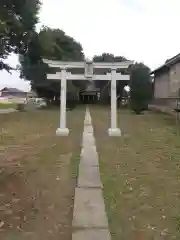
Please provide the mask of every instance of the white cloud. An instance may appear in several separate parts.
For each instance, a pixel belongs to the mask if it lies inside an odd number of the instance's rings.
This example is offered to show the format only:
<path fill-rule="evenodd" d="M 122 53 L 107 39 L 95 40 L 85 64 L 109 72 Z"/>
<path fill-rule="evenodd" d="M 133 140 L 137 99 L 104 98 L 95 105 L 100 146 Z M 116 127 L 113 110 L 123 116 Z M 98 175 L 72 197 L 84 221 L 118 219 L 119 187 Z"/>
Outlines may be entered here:
<path fill-rule="evenodd" d="M 12 87 L 17 88 L 21 90 L 28 91 L 30 90 L 30 86 L 29 81 L 24 81 L 24 80 L 19 78 L 19 73 L 13 71 L 12 74 L 7 73 L 6 71 L 2 71 L 0 74 L 0 89 L 4 88 L 5 87 Z"/>
<path fill-rule="evenodd" d="M 143 61 L 153 69 L 163 63 L 166 59 L 176 54 L 180 51 L 179 40 L 180 34 L 178 30 L 178 23 L 180 20 L 180 16 L 178 11 L 180 8 L 180 2 L 177 0 L 173 0 L 173 4 L 170 0 L 114 0 L 108 1 L 110 0 L 79 0 L 75 1 L 71 0 L 44 0 L 41 15 L 41 23 L 53 27 L 61 28 L 68 34 L 72 36 L 82 44 L 86 55 L 89 56 L 104 52 L 111 52 L 117 55 L 123 55 L 131 59 L 139 61 Z"/>
<path fill-rule="evenodd" d="M 12 71 L 11 74 L 4 70 L 0 72 L 0 89 L 4 88 L 5 87 L 12 87 L 19 88 L 21 90 L 28 91 L 30 90 L 30 86 L 29 81 L 24 81 L 24 80 L 19 78 L 20 73 L 17 71 Z M 17 64 L 19 63 L 18 61 L 18 57 L 16 55 L 12 54 L 8 59 L 9 60 L 5 60 L 5 62 L 9 62 L 10 63 L 12 67 L 16 68 Z"/>
<path fill-rule="evenodd" d="M 119 55 L 123 55 L 130 59 L 138 61 L 143 61 L 153 69 L 162 64 L 167 59 L 180 52 L 180 46 L 179 42 L 180 36 L 179 27 L 180 17 L 179 13 L 180 5 L 180 0 L 105 0 L 75 0 L 42 0 L 43 4 L 40 14 L 40 22 L 37 27 L 39 29 L 43 24 L 55 28 L 59 28 L 63 30 L 69 35 L 73 37 L 82 44 L 85 53 L 87 57 L 91 57 L 95 54 L 99 54 L 103 52 L 110 52 Z"/>

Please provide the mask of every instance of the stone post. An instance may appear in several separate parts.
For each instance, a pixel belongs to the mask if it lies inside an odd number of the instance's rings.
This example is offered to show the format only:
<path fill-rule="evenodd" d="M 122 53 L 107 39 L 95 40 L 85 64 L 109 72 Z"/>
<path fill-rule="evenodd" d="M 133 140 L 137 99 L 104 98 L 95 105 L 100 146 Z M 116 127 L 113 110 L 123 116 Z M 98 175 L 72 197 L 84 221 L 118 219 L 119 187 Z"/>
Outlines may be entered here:
<path fill-rule="evenodd" d="M 108 132 L 109 136 L 121 136 L 121 131 L 118 127 L 117 129 L 117 103 L 116 94 L 117 96 L 116 91 L 116 69 L 111 69 L 111 128 L 108 129 Z"/>
<path fill-rule="evenodd" d="M 61 85 L 60 102 L 60 128 L 57 129 L 56 134 L 58 136 L 68 136 L 69 132 L 69 130 L 70 129 L 66 128 L 66 102 L 67 86 L 66 76 L 67 74 L 65 67 L 64 69 L 61 69 Z"/>

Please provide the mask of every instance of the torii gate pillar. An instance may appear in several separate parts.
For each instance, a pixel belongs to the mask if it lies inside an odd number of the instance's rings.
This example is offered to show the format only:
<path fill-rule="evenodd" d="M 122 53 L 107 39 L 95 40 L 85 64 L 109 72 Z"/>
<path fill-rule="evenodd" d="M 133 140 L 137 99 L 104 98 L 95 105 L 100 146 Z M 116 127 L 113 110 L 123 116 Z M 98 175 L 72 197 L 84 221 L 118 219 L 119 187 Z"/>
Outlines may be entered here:
<path fill-rule="evenodd" d="M 56 131 L 56 135 L 59 136 L 68 136 L 69 134 L 69 130 L 66 126 L 66 100 L 67 96 L 66 95 L 67 89 L 66 72 L 66 68 L 62 68 L 64 69 L 61 69 L 61 86 L 60 103 L 60 126 Z"/>
<path fill-rule="evenodd" d="M 108 129 L 108 132 L 109 136 L 121 136 L 121 132 L 120 128 L 117 128 L 117 98 L 116 94 L 117 96 L 116 89 L 116 69 L 111 69 L 111 128 Z"/>

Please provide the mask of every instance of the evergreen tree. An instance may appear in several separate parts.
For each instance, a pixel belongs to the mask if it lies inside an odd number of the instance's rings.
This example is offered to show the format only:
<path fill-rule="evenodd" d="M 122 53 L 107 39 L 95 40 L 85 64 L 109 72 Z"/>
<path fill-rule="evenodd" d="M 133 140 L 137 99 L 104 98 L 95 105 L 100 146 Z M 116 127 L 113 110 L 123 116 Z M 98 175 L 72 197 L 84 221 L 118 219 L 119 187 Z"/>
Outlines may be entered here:
<path fill-rule="evenodd" d="M 130 103 L 131 108 L 136 114 L 140 114 L 143 111 L 147 109 L 148 109 L 148 103 L 151 97 L 152 86 L 151 81 L 150 74 L 150 70 L 148 67 L 141 63 L 137 63 L 131 67 L 131 72 L 130 87 L 130 91 L 131 105 Z"/>

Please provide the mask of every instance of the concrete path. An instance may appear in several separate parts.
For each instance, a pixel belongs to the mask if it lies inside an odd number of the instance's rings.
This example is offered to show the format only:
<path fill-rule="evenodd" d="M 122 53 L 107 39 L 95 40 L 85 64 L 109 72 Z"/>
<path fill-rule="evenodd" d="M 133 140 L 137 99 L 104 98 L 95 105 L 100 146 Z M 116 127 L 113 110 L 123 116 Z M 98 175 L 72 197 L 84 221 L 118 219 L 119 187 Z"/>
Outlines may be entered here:
<path fill-rule="evenodd" d="M 0 109 L 0 114 L 7 114 L 10 113 L 18 111 L 12 108 L 8 108 L 10 109 Z"/>
<path fill-rule="evenodd" d="M 72 240 L 109 240 L 111 239 L 108 227 L 108 222 L 106 214 L 105 209 L 102 190 L 102 184 L 100 179 L 98 155 L 96 149 L 94 136 L 93 132 L 93 128 L 91 122 L 91 118 L 89 110 L 86 110 L 86 114 L 84 124 L 84 129 L 82 146 L 81 157 L 79 168 L 79 174 L 77 186 L 75 190 L 74 212 L 73 219 L 73 229 Z"/>

